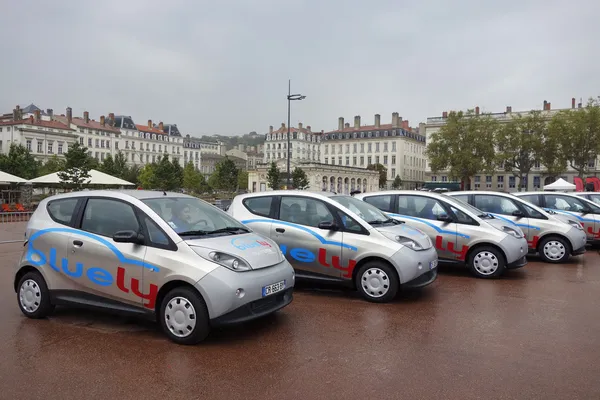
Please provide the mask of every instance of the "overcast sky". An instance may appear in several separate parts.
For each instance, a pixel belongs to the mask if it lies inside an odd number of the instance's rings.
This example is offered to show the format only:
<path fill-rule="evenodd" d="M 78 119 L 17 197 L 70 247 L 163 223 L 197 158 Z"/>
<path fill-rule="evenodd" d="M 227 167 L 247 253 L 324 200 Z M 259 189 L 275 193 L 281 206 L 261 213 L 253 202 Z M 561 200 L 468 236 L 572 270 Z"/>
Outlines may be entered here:
<path fill-rule="evenodd" d="M 302 122 L 316 130 L 335 130 L 340 115 L 352 124 L 354 115 L 360 115 L 364 124 L 373 122 L 373 114 L 380 113 L 382 123 L 390 123 L 392 112 L 397 112 L 413 126 L 447 110 L 479 107 L 485 111 L 503 111 L 508 104 L 515 110 L 539 109 L 545 99 L 554 107 L 569 107 L 572 97 L 585 99 L 600 94 L 600 0 L 445 1 L 441 0 L 334 1 L 269 0 L 227 1 L 142 0 L 2 1 L 0 17 L 0 52 L 2 56 L 0 82 L 0 112 L 10 112 L 16 104 L 33 104 L 62 114 L 69 105 L 77 116 L 88 110 L 92 119 L 110 113 L 131 115 L 137 124 L 146 124 L 148 119 L 176 124 L 184 134 L 241 134 L 253 131 L 263 133 L 287 120 L 287 79 L 292 79 L 292 92 L 306 94 L 306 100 L 292 102 L 292 125 Z"/>

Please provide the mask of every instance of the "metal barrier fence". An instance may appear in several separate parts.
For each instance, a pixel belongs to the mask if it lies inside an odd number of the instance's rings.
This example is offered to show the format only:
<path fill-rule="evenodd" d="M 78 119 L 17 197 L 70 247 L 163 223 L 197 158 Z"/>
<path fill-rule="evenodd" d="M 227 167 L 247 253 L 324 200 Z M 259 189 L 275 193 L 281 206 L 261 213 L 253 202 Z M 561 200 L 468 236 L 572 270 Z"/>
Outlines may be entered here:
<path fill-rule="evenodd" d="M 0 212 L 0 223 L 28 222 L 30 218 L 33 213 L 32 211 L 28 212 Z"/>

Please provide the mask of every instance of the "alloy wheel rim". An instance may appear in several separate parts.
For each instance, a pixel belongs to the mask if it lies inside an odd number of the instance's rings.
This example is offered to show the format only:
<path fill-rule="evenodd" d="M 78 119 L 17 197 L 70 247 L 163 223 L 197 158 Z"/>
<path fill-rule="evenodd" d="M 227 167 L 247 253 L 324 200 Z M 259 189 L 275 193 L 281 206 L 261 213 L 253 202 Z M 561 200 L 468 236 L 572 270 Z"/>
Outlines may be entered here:
<path fill-rule="evenodd" d="M 38 284 L 35 280 L 31 279 L 26 279 L 22 284 L 19 291 L 19 299 L 21 306 L 25 311 L 29 313 L 33 313 L 37 311 L 40 306 L 42 297 L 41 296 L 41 291 Z"/>
<path fill-rule="evenodd" d="M 476 254 L 474 258 L 474 266 L 478 273 L 482 274 L 487 276 L 492 274 L 498 270 L 499 261 L 495 254 L 488 251 L 483 251 Z"/>
<path fill-rule="evenodd" d="M 382 269 L 378 268 L 368 268 L 362 275 L 361 280 L 361 284 L 364 291 L 371 297 L 378 298 L 383 296 L 389 291 L 390 281 L 388 276 Z"/>
<path fill-rule="evenodd" d="M 166 306 L 164 314 L 165 323 L 171 333 L 180 338 L 184 338 L 193 333 L 196 325 L 196 317 L 195 308 L 189 300 L 183 297 L 178 296 L 171 299 Z"/>

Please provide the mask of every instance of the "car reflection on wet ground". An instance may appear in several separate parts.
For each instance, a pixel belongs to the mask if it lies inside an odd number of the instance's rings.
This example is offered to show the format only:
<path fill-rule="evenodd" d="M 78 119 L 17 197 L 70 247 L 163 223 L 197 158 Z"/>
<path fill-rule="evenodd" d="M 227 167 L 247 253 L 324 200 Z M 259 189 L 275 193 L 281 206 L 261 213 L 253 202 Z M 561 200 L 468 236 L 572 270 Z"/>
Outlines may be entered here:
<path fill-rule="evenodd" d="M 364 301 L 355 292 L 327 287 L 315 289 L 299 283 L 293 303 L 275 315 L 240 326 L 214 331 L 205 343 L 195 346 L 179 346 L 167 340 L 153 324 L 87 311 L 58 308 L 49 320 L 29 320 L 20 313 L 12 286 L 12 268 L 21 254 L 22 244 L 0 244 L 0 355 L 0 399 L 107 399 L 160 399 L 182 397 L 193 399 L 396 399 L 600 399 L 598 371 L 600 364 L 600 255 L 593 249 L 563 265 L 549 265 L 532 259 L 525 268 L 510 271 L 500 280 L 474 279 L 461 267 L 441 266 L 439 279 L 424 290 L 402 293 L 393 304 L 372 304 Z M 22 239 L 23 226 L 2 224 L 0 240 Z"/>

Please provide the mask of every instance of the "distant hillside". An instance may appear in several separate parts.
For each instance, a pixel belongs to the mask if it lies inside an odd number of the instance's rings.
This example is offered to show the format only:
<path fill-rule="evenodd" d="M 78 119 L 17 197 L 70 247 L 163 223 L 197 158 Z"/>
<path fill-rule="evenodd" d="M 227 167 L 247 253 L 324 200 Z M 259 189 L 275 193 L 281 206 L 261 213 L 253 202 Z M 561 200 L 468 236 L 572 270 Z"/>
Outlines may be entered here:
<path fill-rule="evenodd" d="M 248 146 L 256 146 L 264 143 L 265 139 L 264 135 L 258 134 L 254 131 L 247 134 L 236 136 L 210 135 L 212 136 L 205 135 L 201 137 L 202 140 L 211 141 L 219 140 L 225 143 L 228 151 L 240 144 Z"/>

